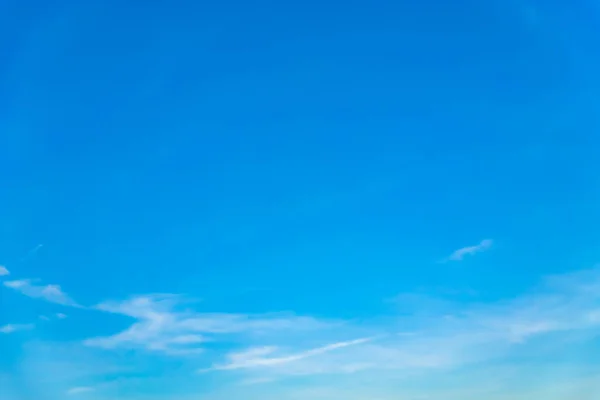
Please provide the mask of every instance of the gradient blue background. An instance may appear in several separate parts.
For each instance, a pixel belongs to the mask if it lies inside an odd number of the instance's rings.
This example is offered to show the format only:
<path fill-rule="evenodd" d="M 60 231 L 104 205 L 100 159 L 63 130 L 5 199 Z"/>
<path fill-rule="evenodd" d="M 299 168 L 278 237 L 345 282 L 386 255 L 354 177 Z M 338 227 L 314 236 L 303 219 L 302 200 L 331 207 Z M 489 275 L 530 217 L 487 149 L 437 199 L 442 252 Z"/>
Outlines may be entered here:
<path fill-rule="evenodd" d="M 384 300 L 409 291 L 451 292 L 452 301 L 492 303 L 520 295 L 546 276 L 591 267 L 598 261 L 600 112 L 600 6 L 592 0 L 514 1 L 481 0 L 244 2 L 240 1 L 5 1 L 0 1 L 0 258 L 14 277 L 57 283 L 82 305 L 153 292 L 182 293 L 201 300 L 199 311 L 250 313 L 287 311 L 324 318 L 359 319 L 393 315 L 397 310 Z M 128 321 L 75 309 L 62 326 L 54 325 L 0 338 L 0 367 L 10 378 L 17 376 L 22 344 L 28 340 L 73 341 L 123 330 Z M 57 306 L 0 288 L 0 323 L 33 320 Z M 491 237 L 494 250 L 454 263 L 439 263 L 454 250 Z"/>

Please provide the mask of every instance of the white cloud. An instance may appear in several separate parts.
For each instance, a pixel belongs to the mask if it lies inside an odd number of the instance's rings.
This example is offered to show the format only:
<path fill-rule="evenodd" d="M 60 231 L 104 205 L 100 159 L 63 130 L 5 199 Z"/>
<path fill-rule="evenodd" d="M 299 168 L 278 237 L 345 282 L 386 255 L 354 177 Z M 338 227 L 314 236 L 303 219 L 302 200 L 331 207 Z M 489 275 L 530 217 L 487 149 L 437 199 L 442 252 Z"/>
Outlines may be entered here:
<path fill-rule="evenodd" d="M 5 266 L 1 265 L 0 266 L 0 276 L 6 276 L 10 275 L 10 273 L 8 269 Z"/>
<path fill-rule="evenodd" d="M 91 392 L 92 391 L 95 389 L 91 387 L 80 386 L 82 387 L 76 387 L 70 388 L 67 392 L 68 395 L 74 395 Z"/>
<path fill-rule="evenodd" d="M 65 293 L 64 293 L 59 285 L 37 285 L 32 282 L 32 280 L 26 279 L 20 280 L 6 281 L 3 283 L 5 287 L 15 290 L 28 297 L 43 299 L 50 302 L 67 306 L 78 307 L 78 304 Z"/>
<path fill-rule="evenodd" d="M 33 329 L 34 325 L 35 324 L 8 324 L 1 327 L 0 328 L 0 333 L 7 334 L 13 333 L 18 331 L 27 330 Z"/>
<path fill-rule="evenodd" d="M 403 309 L 403 314 L 391 319 L 362 320 L 358 323 L 332 323 L 308 317 L 280 314 L 247 315 L 243 314 L 205 313 L 181 308 L 185 299 L 170 295 L 138 296 L 122 302 L 106 302 L 97 306 L 97 310 L 131 317 L 134 321 L 128 328 L 111 336 L 92 338 L 85 341 L 86 345 L 108 349 L 119 348 L 147 350 L 166 355 L 184 356 L 205 351 L 206 365 L 200 372 L 214 371 L 229 372 L 244 384 L 277 382 L 297 376 L 315 379 L 324 374 L 328 377 L 352 374 L 357 377 L 392 375 L 396 377 L 433 376 L 510 357 L 528 346 L 535 346 L 551 336 L 556 349 L 568 341 L 562 339 L 600 332 L 600 269 L 547 278 L 533 291 L 509 300 L 479 304 L 452 303 L 449 307 L 436 307 L 429 313 L 416 312 L 431 306 L 430 298 L 421 303 L 417 295 L 410 304 L 415 310 Z"/>
<path fill-rule="evenodd" d="M 171 295 L 150 295 L 135 297 L 122 302 L 104 302 L 94 308 L 102 311 L 129 316 L 137 320 L 129 328 L 112 336 L 92 338 L 83 341 L 86 345 L 108 349 L 119 348 L 136 348 L 176 355 L 196 354 L 202 351 L 201 345 L 219 335 L 234 335 L 244 333 L 264 334 L 272 331 L 307 330 L 316 329 L 326 325 L 311 318 L 276 314 L 254 315 L 214 313 L 200 313 L 192 311 L 178 311 L 181 298 Z"/>
<path fill-rule="evenodd" d="M 375 341 L 365 340 L 342 342 L 309 350 L 281 351 L 277 345 L 250 347 L 245 351 L 226 354 L 222 357 L 223 361 L 200 371 L 215 370 L 240 370 L 249 375 L 243 380 L 266 379 L 279 380 L 286 376 L 330 374 L 348 374 L 391 371 L 398 377 L 437 371 L 446 371 L 508 357 L 526 346 L 533 346 L 538 340 L 551 335 L 559 335 L 564 338 L 584 332 L 600 332 L 600 269 L 547 278 L 535 291 L 504 302 L 456 306 L 451 310 L 444 309 L 440 314 L 426 314 L 416 313 L 399 316 L 393 324 L 388 321 L 384 324 L 373 321 L 361 321 L 361 325 L 346 325 L 347 332 L 367 329 L 384 334 Z M 393 331 L 392 326 L 412 326 L 411 332 L 384 335 Z M 415 303 L 415 311 L 420 307 Z"/>
<path fill-rule="evenodd" d="M 372 340 L 372 338 L 362 338 L 349 341 L 335 343 L 293 354 L 276 357 L 263 357 L 276 351 L 278 348 L 272 347 L 252 348 L 240 353 L 233 353 L 228 356 L 229 363 L 221 365 L 216 365 L 208 370 L 230 370 L 251 368 L 264 367 L 273 367 L 293 362 L 327 353 L 335 350 L 366 343 Z M 202 373 L 207 370 L 201 370 Z"/>
<path fill-rule="evenodd" d="M 52 319 L 56 319 L 60 320 L 68 318 L 67 317 L 67 315 L 63 313 L 56 313 L 50 316 L 44 315 L 40 315 L 39 318 L 40 319 L 44 321 L 51 321 Z"/>
<path fill-rule="evenodd" d="M 447 261 L 461 261 L 465 256 L 469 255 L 473 255 L 487 250 L 491 248 L 493 241 L 489 239 L 484 239 L 479 244 L 471 246 L 464 247 L 455 251 L 448 257 Z"/>

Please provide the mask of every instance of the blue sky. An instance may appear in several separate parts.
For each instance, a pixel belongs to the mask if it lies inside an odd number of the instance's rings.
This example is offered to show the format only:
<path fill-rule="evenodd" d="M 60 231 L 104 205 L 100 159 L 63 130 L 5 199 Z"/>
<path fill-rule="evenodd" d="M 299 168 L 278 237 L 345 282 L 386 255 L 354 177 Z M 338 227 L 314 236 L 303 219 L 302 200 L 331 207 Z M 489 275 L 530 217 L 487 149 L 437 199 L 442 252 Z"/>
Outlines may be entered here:
<path fill-rule="evenodd" d="M 550 1 L 500 0 L 327 2 L 57 1 L 5 0 L 0 2 L 0 383 L 2 400 L 57 399 L 197 400 L 254 399 L 434 400 L 591 398 L 600 391 L 600 299 L 599 204 L 600 5 L 594 0 Z"/>

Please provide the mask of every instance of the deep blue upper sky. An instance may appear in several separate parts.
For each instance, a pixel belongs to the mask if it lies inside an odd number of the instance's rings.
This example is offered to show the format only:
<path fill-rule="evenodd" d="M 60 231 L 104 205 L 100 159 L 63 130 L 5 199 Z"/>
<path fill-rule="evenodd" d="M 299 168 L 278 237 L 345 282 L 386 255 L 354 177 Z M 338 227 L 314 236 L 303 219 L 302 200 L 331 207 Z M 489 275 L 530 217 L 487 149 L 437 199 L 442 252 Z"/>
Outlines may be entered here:
<path fill-rule="evenodd" d="M 9 357 L 0 362 L 0 379 L 36 383 L 35 378 L 23 378 L 23 355 L 32 341 L 94 348 L 93 357 L 107 357 L 108 345 L 91 345 L 86 339 L 114 335 L 129 328 L 131 320 L 93 309 L 95 304 L 158 293 L 177 293 L 194 312 L 248 315 L 282 312 L 323 320 L 360 321 L 366 331 L 391 331 L 408 316 L 441 312 L 433 297 L 451 297 L 450 314 L 499 307 L 512 299 L 517 304 L 550 275 L 562 275 L 592 267 L 599 259 L 600 134 L 600 7 L 591 0 L 455 0 L 335 2 L 63 1 L 3 0 L 0 7 L 0 262 L 9 272 L 0 291 L 0 326 L 30 326 L 0 340 Z M 281 345 L 244 339 L 226 339 L 219 354 L 184 362 L 189 370 L 223 364 L 218 358 L 244 346 Z M 112 382 L 114 375 L 56 382 L 56 394 L 76 388 L 73 394 L 102 393 L 97 380 Z M 312 335 L 287 344 L 298 351 L 354 338 L 352 329 L 338 335 Z M 407 293 L 416 294 L 409 307 L 390 300 Z M 60 321 L 33 322 L 58 312 L 70 315 Z M 9 400 L 29 399 L 22 388 L 9 393 Z M 139 358 L 148 341 L 131 344 Z M 472 246 L 470 255 L 451 257 L 454 251 Z M 562 292 L 566 303 L 597 302 L 596 298 L 575 301 Z M 391 397 L 402 392 L 378 382 Z M 169 386 L 187 378 L 185 367 Z M 308 390 L 311 385 L 294 382 L 294 389 Z M 59 294 L 50 292 L 45 285 L 60 285 Z M 129 310 L 109 311 L 139 318 Z M 329 399 L 347 395 L 319 392 Z M 155 372 L 138 372 L 154 380 Z M 34 359 L 53 359 L 45 353 Z M 152 360 L 157 367 L 169 361 Z"/>

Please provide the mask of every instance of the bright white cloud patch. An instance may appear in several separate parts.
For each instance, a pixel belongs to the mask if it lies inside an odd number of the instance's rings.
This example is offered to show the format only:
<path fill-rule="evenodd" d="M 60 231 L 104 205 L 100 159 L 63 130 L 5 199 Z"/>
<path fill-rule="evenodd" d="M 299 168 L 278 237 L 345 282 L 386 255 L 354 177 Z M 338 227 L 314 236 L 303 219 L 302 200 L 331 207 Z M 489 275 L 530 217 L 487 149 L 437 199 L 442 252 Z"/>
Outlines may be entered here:
<path fill-rule="evenodd" d="M 461 261 L 465 256 L 469 255 L 473 255 L 487 250 L 491 248 L 493 241 L 489 239 L 484 239 L 479 244 L 471 246 L 464 247 L 453 252 L 448 258 L 449 261 Z"/>
<path fill-rule="evenodd" d="M 8 276 L 10 273 L 8 269 L 5 266 L 1 265 L 0 266 L 0 276 Z"/>
<path fill-rule="evenodd" d="M 64 293 L 59 285 L 37 285 L 27 278 L 22 280 L 7 281 L 3 283 L 5 287 L 15 290 L 26 296 L 45 300 L 54 303 L 69 306 L 77 307 L 79 305 L 65 293 Z"/>

